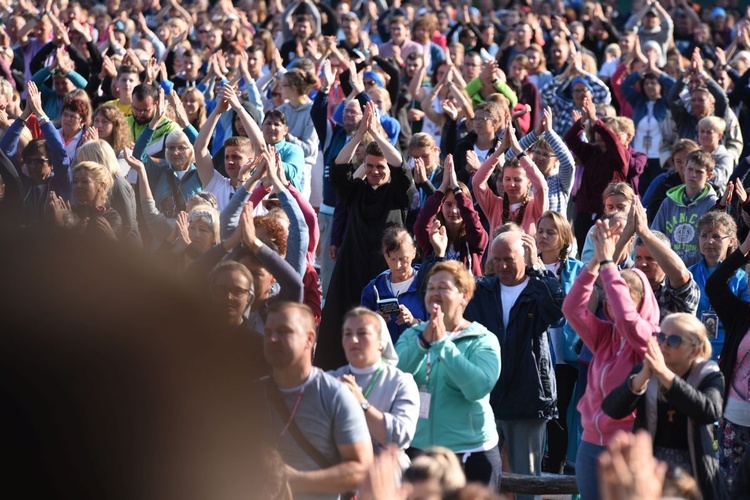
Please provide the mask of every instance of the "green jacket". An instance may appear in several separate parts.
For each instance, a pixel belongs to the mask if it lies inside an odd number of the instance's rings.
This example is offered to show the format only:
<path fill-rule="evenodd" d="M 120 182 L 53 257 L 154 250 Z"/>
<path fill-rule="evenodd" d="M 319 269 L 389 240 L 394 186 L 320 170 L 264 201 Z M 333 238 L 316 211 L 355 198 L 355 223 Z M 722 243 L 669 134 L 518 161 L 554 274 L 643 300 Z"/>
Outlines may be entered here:
<path fill-rule="evenodd" d="M 482 97 L 480 92 L 483 87 L 481 80 L 478 77 L 467 83 L 465 90 L 471 99 L 474 107 L 483 102 L 484 102 L 484 98 Z M 494 87 L 496 91 L 506 97 L 509 101 L 511 111 L 515 107 L 518 102 L 518 98 L 515 93 L 505 82 L 498 80 Z"/>
<path fill-rule="evenodd" d="M 445 338 L 441 341 L 433 343 L 429 350 L 422 349 L 418 341 L 418 336 L 427 327 L 426 323 L 409 328 L 399 337 L 396 348 L 399 358 L 398 368 L 413 375 L 421 392 L 428 391 L 431 395 L 429 418 L 419 418 L 415 437 L 411 446 L 421 449 L 436 445 L 444 446 L 455 452 L 476 449 L 488 443 L 497 443 L 498 437 L 494 416 L 489 403 L 489 394 L 499 379 L 501 366 L 500 349 L 497 337 L 477 322 L 471 324 L 451 340 Z M 429 354 L 430 378 L 425 381 Z"/>

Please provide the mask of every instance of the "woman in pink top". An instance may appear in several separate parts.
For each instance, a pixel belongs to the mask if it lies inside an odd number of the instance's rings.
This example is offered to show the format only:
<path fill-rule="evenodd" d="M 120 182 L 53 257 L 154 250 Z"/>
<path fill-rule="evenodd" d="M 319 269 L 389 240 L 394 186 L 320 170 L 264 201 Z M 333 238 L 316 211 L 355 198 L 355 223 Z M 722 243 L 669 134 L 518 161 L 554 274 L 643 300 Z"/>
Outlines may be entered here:
<path fill-rule="evenodd" d="M 506 128 L 502 143 L 483 163 L 472 179 L 474 194 L 479 205 L 489 221 L 490 227 L 490 235 L 494 235 L 496 228 L 508 222 L 514 222 L 520 225 L 528 235 L 534 236 L 536 232 L 536 222 L 549 207 L 547 182 L 541 172 L 520 146 L 515 136 L 515 130 L 507 119 Z M 502 169 L 502 174 L 497 183 L 498 191 L 504 194 L 497 196 L 489 189 L 488 180 L 498 164 Z M 509 147 L 515 159 L 505 165 L 505 152 Z M 531 185 L 534 189 L 532 195 Z"/>
<path fill-rule="evenodd" d="M 597 458 L 618 430 L 632 431 L 635 413 L 621 420 L 615 420 L 603 413 L 601 406 L 604 399 L 630 372 L 635 364 L 643 361 L 650 338 L 658 333 L 659 307 L 646 276 L 638 270 L 626 270 L 619 272 L 613 261 L 614 248 L 621 230 L 618 224 L 610 228 L 609 221 L 597 221 L 592 237 L 595 246 L 594 255 L 574 283 L 563 304 L 563 312 L 568 321 L 594 355 L 589 369 L 587 389 L 578 405 L 583 433 L 576 460 L 576 478 L 582 500 L 598 499 Z M 592 295 L 594 283 L 600 275 L 604 290 L 604 320 L 589 311 L 587 306 Z"/>

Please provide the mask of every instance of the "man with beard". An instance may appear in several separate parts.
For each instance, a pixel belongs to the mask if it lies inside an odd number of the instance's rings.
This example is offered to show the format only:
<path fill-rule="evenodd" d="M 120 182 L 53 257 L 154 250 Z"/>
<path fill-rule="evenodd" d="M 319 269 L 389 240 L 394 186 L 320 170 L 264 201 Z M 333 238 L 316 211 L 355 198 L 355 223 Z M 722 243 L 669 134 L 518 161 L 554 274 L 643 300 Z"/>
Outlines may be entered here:
<path fill-rule="evenodd" d="M 264 338 L 264 355 L 271 369 L 271 376 L 264 379 L 271 437 L 278 443 L 278 450 L 286 466 L 289 483 L 296 499 L 340 499 L 340 494 L 356 489 L 365 478 L 373 456 L 372 444 L 364 413 L 351 392 L 344 384 L 312 365 L 312 353 L 316 337 L 313 313 L 306 305 L 288 302 L 279 302 L 269 307 Z"/>
<path fill-rule="evenodd" d="M 128 126 L 132 134 L 133 139 L 136 140 L 147 127 L 155 115 L 159 98 L 159 88 L 154 85 L 144 83 L 134 87 L 131 104 L 132 115 L 127 118 Z M 168 134 L 179 127 L 176 123 L 165 116 L 159 122 L 147 146 L 147 150 L 151 156 L 163 156 L 163 148 L 165 140 Z"/>

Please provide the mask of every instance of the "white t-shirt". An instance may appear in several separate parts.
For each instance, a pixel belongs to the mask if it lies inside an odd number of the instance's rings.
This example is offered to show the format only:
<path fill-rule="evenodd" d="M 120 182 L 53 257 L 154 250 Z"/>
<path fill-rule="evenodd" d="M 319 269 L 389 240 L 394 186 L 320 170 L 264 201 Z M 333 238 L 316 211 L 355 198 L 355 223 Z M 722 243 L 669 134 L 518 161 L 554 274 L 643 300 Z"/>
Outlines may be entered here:
<path fill-rule="evenodd" d="M 475 145 L 473 149 L 478 158 L 480 163 L 483 163 L 487 158 L 489 152 L 489 148 L 487 149 L 480 149 Z"/>
<path fill-rule="evenodd" d="M 501 284 L 500 288 L 501 290 L 501 299 L 503 314 L 503 320 L 505 328 L 507 329 L 511 310 L 518 298 L 529 282 L 529 278 L 525 277 L 524 281 L 518 285 L 512 286 L 506 286 Z"/>
<path fill-rule="evenodd" d="M 204 189 L 204 190 L 212 193 L 216 197 L 218 205 L 219 212 L 223 211 L 236 191 L 235 187 L 231 186 L 230 180 L 214 169 L 212 178 Z"/>
<path fill-rule="evenodd" d="M 410 278 L 402 282 L 398 283 L 390 283 L 393 294 L 398 298 L 400 295 L 408 290 L 414 280 L 416 275 L 415 275 Z"/>

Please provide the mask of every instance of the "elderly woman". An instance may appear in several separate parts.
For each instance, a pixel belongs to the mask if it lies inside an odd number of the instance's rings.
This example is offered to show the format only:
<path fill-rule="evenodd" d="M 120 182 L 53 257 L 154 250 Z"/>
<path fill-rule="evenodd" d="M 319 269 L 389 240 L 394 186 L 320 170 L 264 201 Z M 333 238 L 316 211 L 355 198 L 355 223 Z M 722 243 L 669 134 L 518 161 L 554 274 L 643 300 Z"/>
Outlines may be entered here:
<path fill-rule="evenodd" d="M 685 313 L 675 313 L 664 318 L 658 337 L 649 339 L 644 362 L 635 366 L 623 383 L 606 396 L 602 403 L 602 410 L 611 417 L 617 419 L 628 417 L 635 411 L 635 429 L 647 429 L 652 436 L 655 456 L 674 468 L 679 467 L 697 479 L 704 498 L 727 498 L 728 493 L 713 449 L 714 435 L 714 423 L 722 414 L 724 378 L 717 364 L 711 360 L 711 347 L 705 327 L 695 316 Z"/>
<path fill-rule="evenodd" d="M 194 137 L 189 138 L 184 131 L 178 129 L 171 132 L 167 135 L 165 142 L 165 155 L 166 165 L 155 162 L 149 155 L 146 148 L 161 120 L 166 114 L 166 105 L 163 92 L 161 90 L 154 116 L 139 137 L 134 148 L 133 156 L 140 159 L 145 167 L 149 183 L 152 188 L 156 207 L 165 215 L 170 218 L 175 218 L 178 213 L 185 210 L 187 201 L 195 194 L 202 190 L 202 185 L 194 163 L 195 156 L 192 144 Z M 195 131 L 192 127 L 187 127 L 191 134 Z"/>
<path fill-rule="evenodd" d="M 411 236 L 403 226 L 392 226 L 385 230 L 382 241 L 383 254 L 388 265 L 389 269 L 381 273 L 364 287 L 361 298 L 361 305 L 372 311 L 376 311 L 386 320 L 391 339 L 395 342 L 404 331 L 414 325 L 421 323 L 427 316 L 418 290 L 416 277 L 418 267 L 413 266 L 412 262 L 416 256 L 416 248 Z"/>
<path fill-rule="evenodd" d="M 370 310 L 362 307 L 357 307 L 345 314 L 342 332 L 342 342 L 348 364 L 331 373 L 340 379 L 352 392 L 364 411 L 368 427 L 373 440 L 373 447 L 377 454 L 392 445 L 396 445 L 401 451 L 398 459 L 403 469 L 408 465 L 409 461 L 404 451 L 408 448 L 415 433 L 419 414 L 419 391 L 412 376 L 401 371 L 395 366 L 398 361 L 388 330 L 382 317 Z"/>
<path fill-rule="evenodd" d="M 464 265 L 456 261 L 446 261 L 435 265 L 428 273 L 425 306 L 430 314 L 430 320 L 405 331 L 396 344 L 400 369 L 413 375 L 420 389 L 420 409 L 416 435 L 412 443 L 415 453 L 434 445 L 445 446 L 458 455 L 462 462 L 468 481 L 480 481 L 497 488 L 501 464 L 498 446 L 499 439 L 493 413 L 489 403 L 489 396 L 500 375 L 500 349 L 497 337 L 480 324 L 464 319 L 464 311 L 475 290 L 475 281 Z"/>
<path fill-rule="evenodd" d="M 113 179 L 108 169 L 103 165 L 89 161 L 79 163 L 72 169 L 73 185 L 73 194 L 72 211 L 80 218 L 82 231 L 97 231 L 112 237 L 117 237 L 121 231 L 121 219 L 117 211 L 108 207 L 108 194 L 113 184 Z"/>

